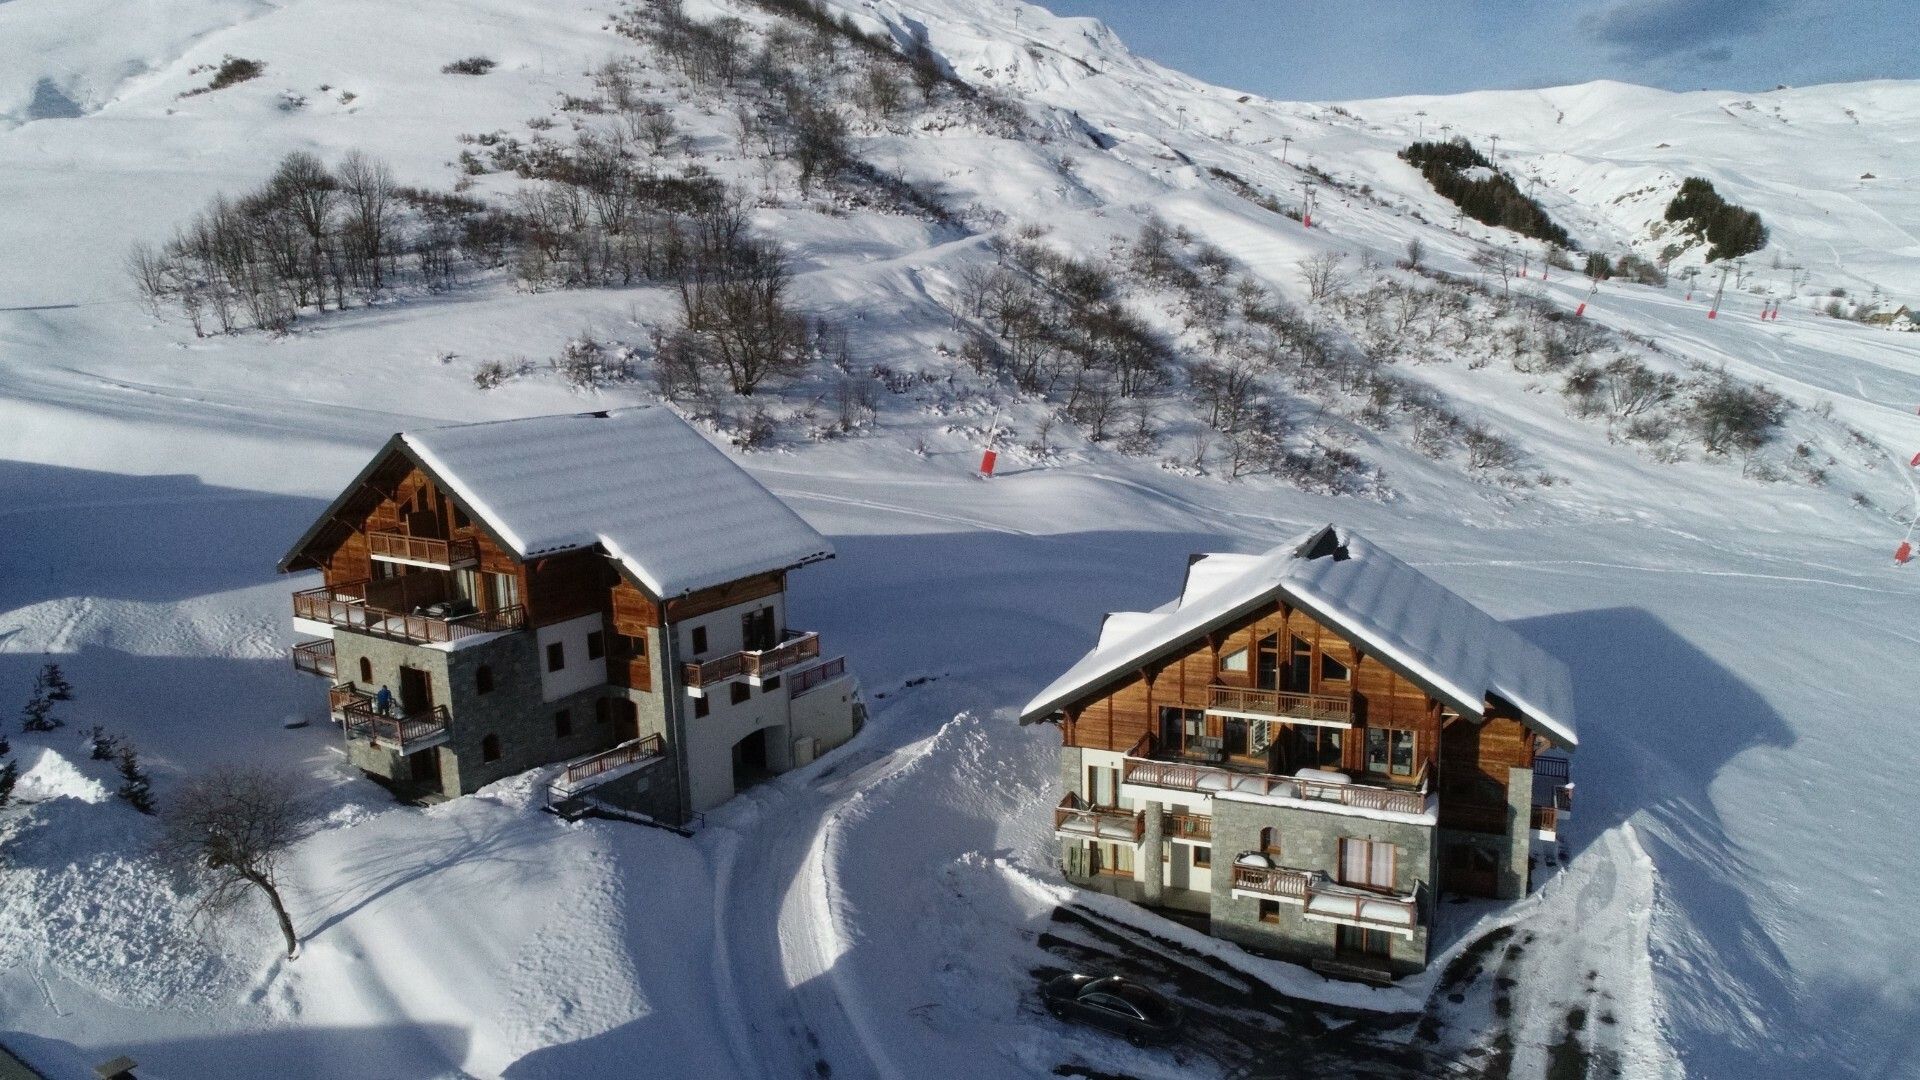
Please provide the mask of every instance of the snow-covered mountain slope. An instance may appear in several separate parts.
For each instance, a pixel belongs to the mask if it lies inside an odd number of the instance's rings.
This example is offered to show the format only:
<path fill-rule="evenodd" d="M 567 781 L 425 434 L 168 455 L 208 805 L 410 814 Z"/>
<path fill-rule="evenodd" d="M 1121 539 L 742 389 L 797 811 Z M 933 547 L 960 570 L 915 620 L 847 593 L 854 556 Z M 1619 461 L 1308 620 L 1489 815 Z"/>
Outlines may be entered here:
<path fill-rule="evenodd" d="M 854 145 L 879 170 L 938 187 L 966 228 L 805 198 L 740 147 L 729 101 L 689 86 L 587 0 L 286 0 L 277 4 L 168 0 L 132 22 L 94 5 L 0 1 L 0 59 L 0 635 L 0 695 L 22 696 L 39 662 L 58 657 L 79 689 L 68 730 L 13 740 L 30 806 L 0 813 L 0 1039 L 52 1072 L 132 1051 L 149 1075 L 483 1076 L 758 1075 L 1045 1074 L 1062 1065 L 1152 1077 L 1227 1071 L 1205 1053 L 1147 1054 L 1047 1022 L 1025 997 L 1065 893 L 1048 859 L 1056 734 L 1016 727 L 1011 710 L 1085 651 L 1104 612 L 1164 600 L 1192 550 L 1255 550 L 1328 519 L 1352 524 L 1572 665 L 1583 730 L 1571 864 L 1514 912 L 1465 908 L 1444 933 L 1453 950 L 1502 919 L 1531 934 L 1508 1006 L 1423 1000 L 1434 979 L 1374 995 L 1241 958 L 1280 986 L 1384 1009 L 1435 1009 L 1435 1049 L 1466 1063 L 1509 1052 L 1513 1075 L 1542 1075 L 1575 1044 L 1627 1076 L 1913 1075 L 1920 994 L 1909 900 L 1920 884 L 1905 825 L 1915 580 L 1887 559 L 1915 505 L 1907 458 L 1920 447 L 1920 339 L 1814 315 L 1829 288 L 1913 296 L 1917 83 L 1878 83 L 1747 95 L 1673 94 L 1611 85 L 1334 105 L 1272 102 L 1200 83 L 1135 56 L 1100 25 L 998 0 L 834 2 L 864 29 L 927 43 L 945 71 L 1021 103 L 1024 135 L 945 113 L 880 124 L 852 111 Z M 789 250 L 801 306 L 847 330 L 854 364 L 889 373 L 874 421 L 847 439 L 784 438 L 742 462 L 834 541 L 839 559 L 795 575 L 797 620 L 842 645 L 881 700 L 854 745 L 738 800 L 691 841 L 610 823 L 564 827 L 535 812 L 528 779 L 429 811 L 393 807 L 346 771 L 327 726 L 282 727 L 315 711 L 320 687 L 286 670 L 287 591 L 272 562 L 386 436 L 405 427 L 656 400 L 648 378 L 580 390 L 542 369 L 481 391 L 478 363 L 548 358 L 582 331 L 640 348 L 674 317 L 672 288 L 519 291 L 499 272 L 300 319 L 291 333 L 196 336 L 178 315 L 156 320 L 135 301 L 120 263 L 133 241 L 160 242 L 216 195 L 254 188 L 288 150 L 379 155 L 405 184 L 453 188 L 463 136 L 600 122 L 556 107 L 610 56 L 632 56 L 690 144 L 676 156 L 757 194 L 753 223 Z M 1306 297 L 1300 264 L 1328 252 L 1383 280 L 1414 238 L 1437 270 L 1470 275 L 1473 251 L 1515 238 L 1464 223 L 1394 153 L 1440 125 L 1483 141 L 1587 247 L 1657 251 L 1645 233 L 1682 175 L 1700 175 L 1767 218 L 1784 259 L 1751 258 L 1748 286 L 1787 301 L 1778 323 L 1736 291 L 1716 321 L 1675 287 L 1603 286 L 1587 312 L 1664 371 L 1704 364 L 1774 388 L 1796 407 L 1771 453 L 1784 471 L 1803 442 L 1827 481 L 1690 454 L 1672 464 L 1569 413 L 1554 376 L 1513 366 L 1509 314 L 1392 371 L 1511 436 L 1550 483 L 1501 484 L 1419 451 L 1405 420 L 1370 428 L 1336 400 L 1298 399 L 1305 421 L 1378 470 L 1365 498 L 1310 494 L 1273 478 L 1228 480 L 1217 448 L 1187 465 L 1204 427 L 1177 397 L 1161 399 L 1162 449 L 1129 457 L 1047 418 L 1057 406 L 956 360 L 964 279 L 1017 236 L 1109 265 L 1154 217 L 1222 250 L 1242 278 L 1338 327 L 1347 317 Z M 156 796 L 207 761 L 245 758 L 300 770 L 322 827 L 297 853 L 289 896 L 305 954 L 283 964 L 242 926 L 203 942 L 141 857 L 150 824 L 110 798 L 111 772 L 84 757 L 73 729 L 96 722 L 133 738 L 156 773 Z M 833 375 L 819 369 L 764 402 L 829 409 Z M 1583 276 L 1512 283 L 1564 312 L 1588 297 Z M 189 97 L 229 55 L 264 62 L 260 78 Z M 1013 464 L 990 484 L 970 474 L 996 421 Z M 779 22 L 760 7 L 699 0 L 692 16 L 737 15 L 758 35 Z M 1130 299 L 1169 336 L 1182 335 L 1177 308 L 1143 287 Z M 497 170 L 470 178 L 472 195 L 506 202 L 522 181 Z M 1311 182 L 1319 200 L 1311 231 L 1246 197 L 1296 207 Z M 499 62 L 480 78 L 440 73 L 472 54 Z"/>

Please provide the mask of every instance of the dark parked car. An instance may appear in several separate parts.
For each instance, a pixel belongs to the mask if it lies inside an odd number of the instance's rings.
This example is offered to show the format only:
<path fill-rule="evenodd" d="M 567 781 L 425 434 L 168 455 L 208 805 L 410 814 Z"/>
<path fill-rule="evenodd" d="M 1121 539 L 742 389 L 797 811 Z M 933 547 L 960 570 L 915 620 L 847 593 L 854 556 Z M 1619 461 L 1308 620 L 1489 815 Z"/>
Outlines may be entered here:
<path fill-rule="evenodd" d="M 1049 1012 L 1057 1018 L 1090 1024 L 1121 1034 L 1137 1045 L 1170 1041 L 1176 1036 L 1184 1020 L 1183 1009 L 1148 987 L 1116 975 L 1102 977 L 1082 974 L 1066 974 L 1047 981 L 1041 990 L 1043 1000 Z"/>

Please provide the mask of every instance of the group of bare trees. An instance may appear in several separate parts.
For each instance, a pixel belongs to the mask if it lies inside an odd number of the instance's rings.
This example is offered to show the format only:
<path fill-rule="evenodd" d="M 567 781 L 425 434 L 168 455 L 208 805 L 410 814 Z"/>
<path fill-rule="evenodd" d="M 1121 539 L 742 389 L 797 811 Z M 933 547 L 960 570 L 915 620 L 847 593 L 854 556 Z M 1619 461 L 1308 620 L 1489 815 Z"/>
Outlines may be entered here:
<path fill-rule="evenodd" d="M 302 309 L 345 308 L 351 298 L 376 294 L 399 274 L 402 255 L 415 255 L 422 277 L 441 284 L 451 280 L 452 265 L 439 248 L 451 248 L 455 238 L 434 228 L 403 230 L 401 208 L 405 195 L 382 162 L 352 151 L 333 169 L 306 152 L 289 153 L 263 187 L 235 199 L 221 195 L 163 245 L 136 244 L 128 257 L 128 269 L 142 298 L 156 314 L 177 306 L 199 333 L 229 332 L 247 325 L 268 330 L 285 330 Z"/>

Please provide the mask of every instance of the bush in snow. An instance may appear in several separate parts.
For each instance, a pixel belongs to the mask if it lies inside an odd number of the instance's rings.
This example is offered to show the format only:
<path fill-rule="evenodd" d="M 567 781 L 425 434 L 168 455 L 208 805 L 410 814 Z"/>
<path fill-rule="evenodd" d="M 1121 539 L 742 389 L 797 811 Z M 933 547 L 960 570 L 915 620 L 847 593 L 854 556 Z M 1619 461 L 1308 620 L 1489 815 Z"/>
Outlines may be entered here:
<path fill-rule="evenodd" d="M 1733 452 L 1748 453 L 1766 445 L 1785 418 L 1787 406 L 1784 398 L 1767 388 L 1742 383 L 1723 372 L 1714 372 L 1695 379 L 1683 410 L 1685 425 L 1709 454 L 1726 455 Z"/>
<path fill-rule="evenodd" d="M 199 66 L 195 71 L 214 70 L 213 78 L 207 86 L 183 92 L 180 97 L 190 97 L 222 89 L 259 77 L 264 72 L 265 62 L 227 55 L 216 69 L 211 65 Z"/>
<path fill-rule="evenodd" d="M 135 809 L 144 814 L 154 814 L 154 809 L 150 781 L 140 766 L 136 748 L 122 741 L 118 747 L 118 762 L 117 769 L 123 782 L 116 792 L 117 796 L 130 804 Z"/>
<path fill-rule="evenodd" d="M 497 62 L 488 57 L 475 55 L 450 62 L 441 68 L 442 73 L 475 76 L 485 75 L 497 66 Z"/>

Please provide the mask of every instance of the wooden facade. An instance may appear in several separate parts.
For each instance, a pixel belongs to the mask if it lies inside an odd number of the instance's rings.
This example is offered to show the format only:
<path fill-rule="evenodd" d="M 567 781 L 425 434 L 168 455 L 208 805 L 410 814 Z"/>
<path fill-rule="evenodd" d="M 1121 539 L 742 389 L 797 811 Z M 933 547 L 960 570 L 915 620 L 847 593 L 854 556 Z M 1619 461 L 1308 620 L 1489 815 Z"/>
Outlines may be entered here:
<path fill-rule="evenodd" d="M 1490 701 L 1484 723 L 1465 718 L 1413 679 L 1306 612 L 1281 601 L 1197 636 L 1171 654 L 1089 693 L 1061 711 L 1063 745 L 1180 760 L 1202 760 L 1289 775 L 1304 767 L 1341 772 L 1372 785 L 1438 788 L 1444 826 L 1505 833 L 1509 767 L 1531 767 L 1536 738 L 1512 710 Z M 1248 722 L 1256 720 L 1267 730 L 1249 737 Z"/>

